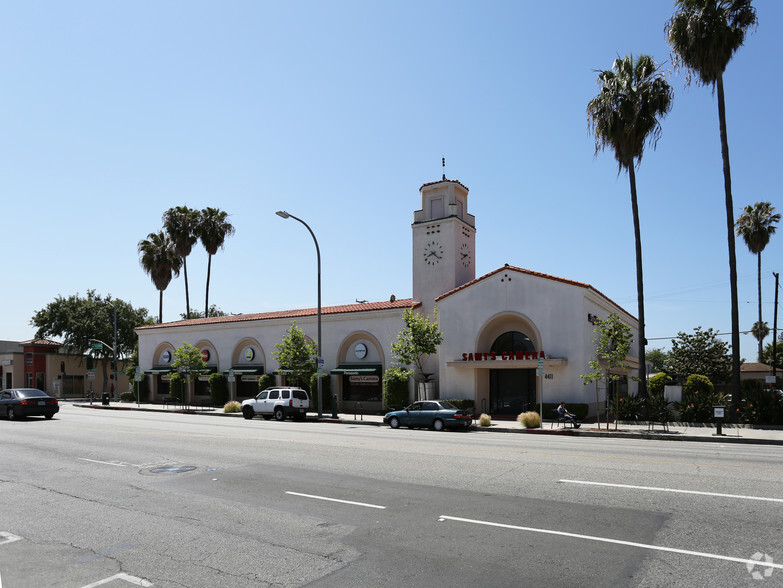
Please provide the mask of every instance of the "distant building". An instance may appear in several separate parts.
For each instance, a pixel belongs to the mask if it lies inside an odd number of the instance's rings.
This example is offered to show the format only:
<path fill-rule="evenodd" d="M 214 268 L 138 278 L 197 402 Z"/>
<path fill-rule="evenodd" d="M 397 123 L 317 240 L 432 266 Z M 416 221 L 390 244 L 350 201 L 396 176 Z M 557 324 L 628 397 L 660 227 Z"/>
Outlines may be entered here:
<path fill-rule="evenodd" d="M 392 366 L 391 343 L 404 327 L 403 312 L 409 306 L 430 317 L 437 306 L 439 323 L 444 339 L 437 355 L 427 361 L 428 384 L 420 390 L 411 390 L 411 399 L 417 396 L 474 399 L 477 410 L 496 416 L 513 416 L 541 402 L 589 403 L 593 411 L 597 388 L 583 385 L 580 375 L 589 371 L 588 361 L 595 358 L 594 323 L 616 312 L 637 336 L 637 319 L 591 285 L 505 264 L 479 278 L 475 276 L 477 248 L 475 217 L 468 213 L 468 189 L 458 181 L 444 179 L 420 187 L 420 209 L 414 212 L 412 228 L 413 298 L 322 308 L 323 369 L 332 377 L 331 388 L 337 395 L 341 410 L 382 410 L 382 374 Z M 316 339 L 316 308 L 198 319 L 138 327 L 139 363 L 147 375 L 153 400 L 167 394 L 173 351 L 185 341 L 199 348 L 209 369 L 231 375 L 230 397 L 245 398 L 257 393 L 257 379 L 261 373 L 274 373 L 283 383 L 286 370 L 273 360 L 274 345 L 280 342 L 293 319 L 312 341 Z M 525 225 L 535 220 L 522 218 L 503 255 L 523 255 L 536 247 L 524 241 Z M 207 394 L 207 375 L 201 377 L 190 394 L 200 396 Z M 379 246 L 378 263 L 392 263 L 394 258 Z M 636 383 L 629 377 L 620 386 L 635 393 Z M 629 373 L 638 369 L 638 358 L 628 357 Z M 599 388 L 601 399 L 607 391 Z"/>
<path fill-rule="evenodd" d="M 59 398 L 85 398 L 91 389 L 97 394 L 104 392 L 104 362 L 96 360 L 93 368 L 88 367 L 88 357 L 66 353 L 59 342 L 43 339 L 34 339 L 22 342 L 0 341 L 0 388 L 37 388 Z M 118 393 L 129 389 L 127 378 L 122 374 L 118 374 Z M 111 390 L 111 370 L 107 361 L 106 393 Z M 123 370 L 123 365 L 120 361 L 119 369 Z"/>

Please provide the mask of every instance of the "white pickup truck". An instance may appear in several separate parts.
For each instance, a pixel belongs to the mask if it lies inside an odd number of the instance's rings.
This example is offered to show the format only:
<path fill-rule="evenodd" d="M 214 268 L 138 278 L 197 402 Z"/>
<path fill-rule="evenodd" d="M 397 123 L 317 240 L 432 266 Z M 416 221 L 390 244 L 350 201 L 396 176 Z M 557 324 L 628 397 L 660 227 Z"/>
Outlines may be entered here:
<path fill-rule="evenodd" d="M 242 404 L 242 412 L 245 419 L 251 419 L 258 414 L 267 420 L 274 416 L 275 420 L 281 421 L 288 417 L 292 417 L 296 420 L 303 420 L 310 405 L 309 395 L 305 390 L 295 387 L 271 387 L 260 392 L 255 398 L 244 400 Z"/>

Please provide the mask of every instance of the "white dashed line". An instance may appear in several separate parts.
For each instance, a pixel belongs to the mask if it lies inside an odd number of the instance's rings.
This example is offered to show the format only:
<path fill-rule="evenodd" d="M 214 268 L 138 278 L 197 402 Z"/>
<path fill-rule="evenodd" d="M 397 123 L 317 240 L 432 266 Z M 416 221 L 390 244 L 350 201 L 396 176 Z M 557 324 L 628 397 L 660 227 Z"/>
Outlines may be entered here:
<path fill-rule="evenodd" d="M 286 492 L 286 494 L 298 496 L 320 500 L 329 501 L 371 508 L 380 509 L 386 509 L 386 507 L 382 506 L 365 503 L 344 500 L 333 498 L 314 495 L 300 493 L 294 492 Z"/>
<path fill-rule="evenodd" d="M 664 492 L 690 494 L 707 496 L 771 502 L 783 503 L 783 499 L 777 498 L 762 497 L 745 495 L 739 495 L 699 491 L 688 490 L 658 487 L 653 487 L 597 482 L 561 479 L 559 482 L 577 484 L 619 488 L 641 490 Z"/>

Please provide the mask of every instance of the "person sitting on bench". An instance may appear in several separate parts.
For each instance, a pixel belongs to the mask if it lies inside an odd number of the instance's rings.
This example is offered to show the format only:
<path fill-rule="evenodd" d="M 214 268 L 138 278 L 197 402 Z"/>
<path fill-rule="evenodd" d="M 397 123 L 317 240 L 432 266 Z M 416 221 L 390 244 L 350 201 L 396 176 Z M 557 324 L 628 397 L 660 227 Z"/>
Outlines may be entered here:
<path fill-rule="evenodd" d="M 565 402 L 563 400 L 557 410 L 558 414 L 562 420 L 570 421 L 575 429 L 580 427 L 580 423 L 577 422 L 575 416 L 567 410 L 565 406 Z"/>

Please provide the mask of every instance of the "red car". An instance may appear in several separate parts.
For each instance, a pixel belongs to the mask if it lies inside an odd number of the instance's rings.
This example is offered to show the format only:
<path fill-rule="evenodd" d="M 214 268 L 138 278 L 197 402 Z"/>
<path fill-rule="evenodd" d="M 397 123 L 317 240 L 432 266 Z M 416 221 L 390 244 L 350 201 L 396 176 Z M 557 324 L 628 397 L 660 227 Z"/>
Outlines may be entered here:
<path fill-rule="evenodd" d="M 0 415 L 5 415 L 9 420 L 13 420 L 30 416 L 43 416 L 47 419 L 51 419 L 59 410 L 59 404 L 57 399 L 38 389 L 30 388 L 18 388 L 14 389 L 7 389 L 0 391 Z"/>

